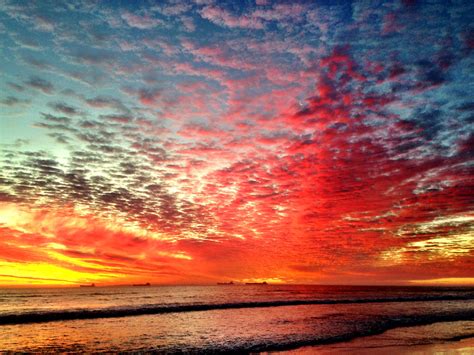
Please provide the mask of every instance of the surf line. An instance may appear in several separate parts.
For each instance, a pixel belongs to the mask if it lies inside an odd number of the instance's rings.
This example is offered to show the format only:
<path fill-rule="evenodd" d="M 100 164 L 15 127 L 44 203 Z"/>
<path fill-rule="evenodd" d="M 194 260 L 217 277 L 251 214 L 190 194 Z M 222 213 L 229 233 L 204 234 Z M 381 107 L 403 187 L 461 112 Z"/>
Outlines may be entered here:
<path fill-rule="evenodd" d="M 453 296 L 443 296 L 415 297 L 395 298 L 376 298 L 354 299 L 341 299 L 337 300 L 331 299 L 288 300 L 272 301 L 262 301 L 229 303 L 207 304 L 192 304 L 173 305 L 167 306 L 162 304 L 153 306 L 122 308 L 87 309 L 68 311 L 63 310 L 57 311 L 36 312 L 17 314 L 8 314 L 0 316 L 0 325 L 8 325 L 73 320 L 105 318 L 114 318 L 132 316 L 174 313 L 218 310 L 252 308 L 263 308 L 287 306 L 310 305 L 341 304 L 355 304 L 368 303 L 409 302 L 443 301 L 456 300 L 469 300 L 474 299 L 474 295 Z"/>

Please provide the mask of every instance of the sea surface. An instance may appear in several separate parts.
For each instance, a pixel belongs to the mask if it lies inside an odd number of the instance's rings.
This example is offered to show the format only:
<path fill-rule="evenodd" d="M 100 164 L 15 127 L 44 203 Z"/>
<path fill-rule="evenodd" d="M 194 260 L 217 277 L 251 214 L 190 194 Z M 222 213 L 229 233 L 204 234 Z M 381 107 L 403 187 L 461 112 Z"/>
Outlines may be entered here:
<path fill-rule="evenodd" d="M 437 325 L 437 329 L 449 329 L 449 339 L 444 330 L 443 341 L 474 337 L 474 288 L 346 286 L 260 285 L 223 285 L 217 286 L 88 287 L 82 288 L 0 288 L 0 351 L 33 352 L 151 351 L 171 353 L 176 352 L 256 352 L 289 350 L 307 346 L 328 346 L 397 329 L 410 329 L 414 326 Z M 422 342 L 438 342 L 437 331 L 432 334 L 422 333 Z M 420 335 L 405 338 L 406 345 L 417 345 L 420 341 Z"/>

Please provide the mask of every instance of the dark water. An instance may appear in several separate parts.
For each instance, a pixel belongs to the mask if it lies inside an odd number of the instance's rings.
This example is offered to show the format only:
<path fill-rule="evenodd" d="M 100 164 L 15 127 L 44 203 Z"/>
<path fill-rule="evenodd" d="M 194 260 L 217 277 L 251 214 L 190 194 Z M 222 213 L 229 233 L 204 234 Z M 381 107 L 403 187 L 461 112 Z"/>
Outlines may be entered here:
<path fill-rule="evenodd" d="M 382 332 L 394 328 L 435 323 L 466 321 L 474 321 L 474 288 L 440 288 L 317 286 L 263 286 L 228 286 L 124 287 L 57 289 L 0 289 L 0 349 L 4 351 L 74 351 L 152 351 L 175 352 L 186 351 L 199 352 L 242 351 L 246 352 L 291 349 L 306 345 L 328 344 Z M 465 326 L 452 330 L 457 337 L 469 336 Z"/>

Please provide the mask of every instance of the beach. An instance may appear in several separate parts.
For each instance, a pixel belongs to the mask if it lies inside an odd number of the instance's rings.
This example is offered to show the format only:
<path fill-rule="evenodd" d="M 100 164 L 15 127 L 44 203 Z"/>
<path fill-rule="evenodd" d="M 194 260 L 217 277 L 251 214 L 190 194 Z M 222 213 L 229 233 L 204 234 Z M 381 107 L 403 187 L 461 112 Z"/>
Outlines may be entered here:
<path fill-rule="evenodd" d="M 434 354 L 461 354 L 466 355 L 474 353 L 474 321 L 468 322 L 460 322 L 436 323 L 431 325 L 393 329 L 379 335 L 358 338 L 351 341 L 322 346 L 310 346 L 276 353 L 301 355 L 306 354 L 334 354 L 334 353 L 359 355 L 366 354 L 413 354 L 417 355 Z M 471 332 L 470 337 L 458 339 L 453 334 L 458 332 L 459 327 L 464 327 L 467 332 Z"/>

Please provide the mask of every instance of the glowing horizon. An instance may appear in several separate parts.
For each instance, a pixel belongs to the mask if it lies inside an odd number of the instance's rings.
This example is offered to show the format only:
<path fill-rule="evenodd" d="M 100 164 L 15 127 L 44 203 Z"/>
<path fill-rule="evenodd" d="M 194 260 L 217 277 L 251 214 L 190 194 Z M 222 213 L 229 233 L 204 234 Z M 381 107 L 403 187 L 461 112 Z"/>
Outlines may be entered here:
<path fill-rule="evenodd" d="M 121 4 L 43 2 L 36 4 L 7 1 L 0 3 L 1 62 L 0 104 L 0 286 L 156 283 L 160 284 L 211 284 L 222 281 L 327 284 L 474 285 L 473 111 L 474 71 L 474 4 L 427 3 L 414 1 L 382 2 L 369 7 L 359 3 L 322 1 L 285 3 L 260 0 L 239 6 L 234 2 L 197 1 Z"/>

